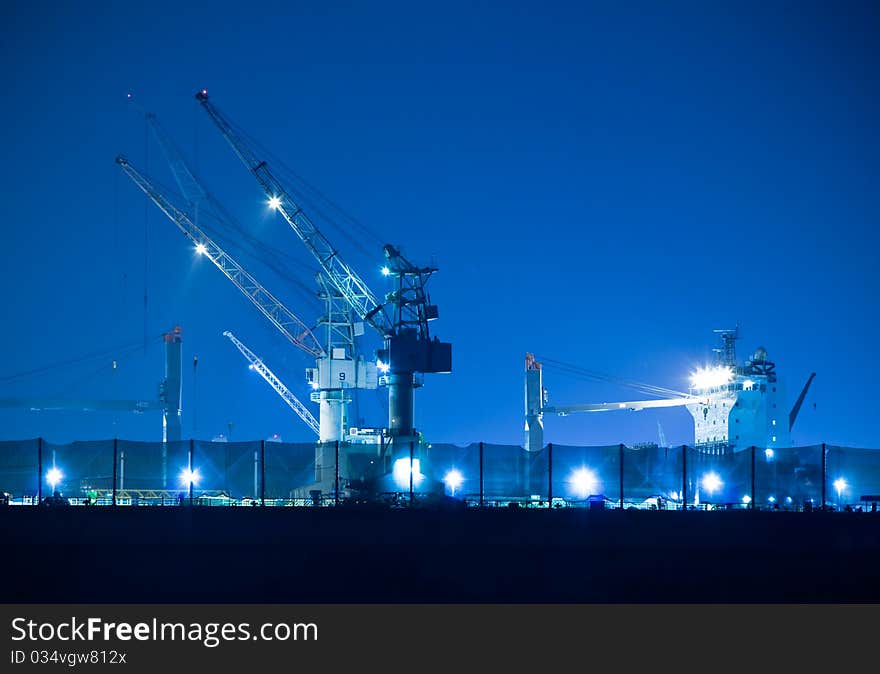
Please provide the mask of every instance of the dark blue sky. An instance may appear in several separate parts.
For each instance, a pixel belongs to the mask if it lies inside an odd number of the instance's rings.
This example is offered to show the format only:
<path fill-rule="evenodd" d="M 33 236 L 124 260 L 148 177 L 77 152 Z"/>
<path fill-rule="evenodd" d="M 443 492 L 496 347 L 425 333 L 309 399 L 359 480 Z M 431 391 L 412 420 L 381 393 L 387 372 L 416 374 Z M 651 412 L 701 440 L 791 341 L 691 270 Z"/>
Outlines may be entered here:
<path fill-rule="evenodd" d="M 670 388 L 686 387 L 688 371 L 710 358 L 715 328 L 741 325 L 740 356 L 764 344 L 794 397 L 811 370 L 818 374 L 794 441 L 878 446 L 877 270 L 878 228 L 878 10 L 853 3 L 386 3 L 166 3 L 5 2 L 0 13 L 2 184 L 3 331 L 0 336 L 1 396 L 152 397 L 162 371 L 162 349 L 141 342 L 180 323 L 185 331 L 185 436 L 211 437 L 233 423 L 233 439 L 256 439 L 278 431 L 286 440 L 310 440 L 309 433 L 220 334 L 231 328 L 304 397 L 306 356 L 290 349 L 207 260 L 195 259 L 184 237 L 136 191 L 112 161 L 119 151 L 167 184 L 171 180 L 154 143 L 145 148 L 143 120 L 122 101 L 128 90 L 158 115 L 216 194 L 256 236 L 307 263 L 290 275 L 310 284 L 309 264 L 292 232 L 267 216 L 260 192 L 192 98 L 203 85 L 226 113 L 334 201 L 415 260 L 439 265 L 431 290 L 442 314 L 435 333 L 454 343 L 454 374 L 431 377 L 417 396 L 417 425 L 432 441 L 522 442 L 522 360 L 526 351 Z M 682 409 L 546 419 L 547 440 L 573 445 L 656 440 L 658 418 L 670 442 L 692 442 L 690 416 Z M 0 410 L 3 438 L 43 436 L 56 441 L 113 436 L 111 416 Z M 633 391 L 548 375 L 545 382 L 556 404 L 633 398 Z M 248 268 L 307 318 L 317 311 L 296 287 L 249 257 Z M 113 376 L 109 356 L 17 379 L 12 375 L 132 343 Z M 370 261 L 343 236 L 337 245 L 381 291 L 379 247 Z M 158 439 L 157 417 L 119 419 L 120 437 Z M 383 423 L 380 394 L 363 404 L 368 423 Z M 190 363 L 199 355 L 198 397 Z"/>

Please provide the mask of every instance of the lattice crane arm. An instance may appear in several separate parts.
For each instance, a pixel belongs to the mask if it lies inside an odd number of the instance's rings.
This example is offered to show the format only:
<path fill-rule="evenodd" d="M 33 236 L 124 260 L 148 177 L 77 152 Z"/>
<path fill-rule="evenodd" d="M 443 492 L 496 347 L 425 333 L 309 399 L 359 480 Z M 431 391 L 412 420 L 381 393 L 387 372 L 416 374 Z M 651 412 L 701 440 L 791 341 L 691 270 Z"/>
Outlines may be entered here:
<path fill-rule="evenodd" d="M 200 203 L 208 200 L 208 193 L 196 178 L 184 159 L 180 151 L 169 135 L 159 123 L 154 113 L 146 111 L 135 99 L 130 92 L 127 96 L 128 104 L 144 116 L 161 148 L 181 192 L 191 206 L 198 207 Z"/>
<path fill-rule="evenodd" d="M 319 423 L 312 414 L 305 406 L 251 350 L 239 340 L 229 331 L 222 333 L 233 343 L 249 362 L 251 368 L 260 374 L 263 378 L 308 426 L 313 430 L 316 435 L 320 435 L 320 428 Z"/>
<path fill-rule="evenodd" d="M 207 90 L 201 90 L 195 96 L 241 161 L 262 187 L 271 207 L 279 212 L 314 257 L 329 280 L 345 299 L 359 318 L 369 324 L 384 337 L 391 336 L 394 328 L 392 321 L 375 295 L 363 280 L 342 258 L 330 242 L 294 200 L 270 169 L 266 161 L 260 158 L 250 145 L 208 98 Z"/>
<path fill-rule="evenodd" d="M 282 333 L 292 344 L 310 355 L 317 358 L 324 355 L 324 350 L 309 326 L 300 319 L 266 289 L 198 227 L 185 213 L 176 207 L 158 187 L 134 168 L 124 156 L 118 156 L 116 161 L 128 176 L 156 205 L 196 246 L 196 250 L 208 257 L 211 261 Z"/>

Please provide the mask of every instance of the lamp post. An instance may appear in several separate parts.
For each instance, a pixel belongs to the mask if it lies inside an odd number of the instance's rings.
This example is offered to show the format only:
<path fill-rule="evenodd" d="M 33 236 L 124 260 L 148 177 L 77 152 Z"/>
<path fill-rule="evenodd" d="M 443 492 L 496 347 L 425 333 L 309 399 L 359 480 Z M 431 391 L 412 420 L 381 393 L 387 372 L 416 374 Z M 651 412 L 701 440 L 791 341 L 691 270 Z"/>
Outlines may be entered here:
<path fill-rule="evenodd" d="M 451 491 L 451 496 L 455 496 L 455 490 L 463 484 L 463 477 L 461 472 L 454 468 L 453 468 L 447 472 L 443 480 L 446 485 Z"/>
<path fill-rule="evenodd" d="M 833 482 L 833 486 L 834 486 L 837 493 L 837 506 L 838 510 L 841 510 L 841 496 L 843 491 L 845 491 L 848 485 L 845 479 L 840 477 Z"/>
<path fill-rule="evenodd" d="M 57 467 L 53 465 L 53 467 L 48 470 L 45 477 L 47 482 L 51 487 L 54 494 L 58 485 L 62 481 L 63 477 L 62 473 Z"/>

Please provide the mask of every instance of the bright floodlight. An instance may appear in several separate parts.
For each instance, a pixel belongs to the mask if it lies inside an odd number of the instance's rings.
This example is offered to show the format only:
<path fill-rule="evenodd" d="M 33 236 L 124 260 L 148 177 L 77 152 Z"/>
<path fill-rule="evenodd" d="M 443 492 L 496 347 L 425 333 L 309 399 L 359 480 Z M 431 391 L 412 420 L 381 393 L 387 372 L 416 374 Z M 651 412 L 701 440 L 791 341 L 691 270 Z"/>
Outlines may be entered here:
<path fill-rule="evenodd" d="M 385 374 L 390 370 L 390 364 L 377 359 L 376 365 L 378 370 L 382 373 Z"/>
<path fill-rule="evenodd" d="M 723 486 L 723 482 L 718 474 L 714 472 L 710 472 L 703 475 L 701 482 L 703 489 L 711 495 L 718 491 Z"/>
<path fill-rule="evenodd" d="M 766 448 L 765 451 L 765 456 L 767 460 L 772 460 L 774 457 L 775 453 L 773 449 L 771 448 Z"/>
<path fill-rule="evenodd" d="M 412 472 L 410 469 L 410 459 L 407 457 L 395 460 L 392 473 L 395 482 L 400 489 L 409 489 L 410 483 L 410 474 L 412 474 L 412 484 L 414 488 L 420 485 L 424 477 L 420 471 L 420 460 L 415 458 L 412 462 Z"/>
<path fill-rule="evenodd" d="M 742 503 L 746 505 L 750 504 L 752 500 L 750 495 L 747 494 L 742 497 Z"/>
<path fill-rule="evenodd" d="M 200 480 L 200 477 L 198 469 L 183 468 L 180 474 L 180 482 L 185 485 L 197 485 Z"/>
<path fill-rule="evenodd" d="M 455 492 L 462 484 L 464 479 L 462 473 L 458 470 L 453 468 L 447 472 L 443 479 L 444 482 L 450 490 L 452 495 L 455 496 Z"/>
<path fill-rule="evenodd" d="M 196 253 L 200 254 L 198 255 L 203 255 L 207 253 L 207 249 L 205 245 L 202 243 L 198 243 L 195 248 Z"/>
<path fill-rule="evenodd" d="M 45 477 L 47 482 L 52 488 L 54 490 L 57 486 L 63 479 L 63 475 L 61 471 L 56 467 L 51 467 L 47 472 Z"/>
<path fill-rule="evenodd" d="M 597 478 L 594 472 L 584 467 L 572 471 L 569 481 L 575 493 L 583 499 L 592 494 L 595 493 L 598 482 Z"/>
<path fill-rule="evenodd" d="M 839 495 L 843 491 L 847 489 L 848 485 L 845 479 L 841 477 L 837 479 L 832 483 Z"/>
<path fill-rule="evenodd" d="M 381 269 L 381 273 L 383 276 L 387 276 L 391 274 L 389 267 L 385 266 L 384 265 Z"/>
<path fill-rule="evenodd" d="M 771 496 L 768 498 L 768 502 L 771 503 L 771 504 L 776 502 L 776 500 L 775 496 Z"/>
<path fill-rule="evenodd" d="M 703 390 L 720 387 L 729 383 L 733 377 L 733 373 L 730 367 L 723 366 L 716 366 L 712 367 L 698 368 L 690 377 L 692 389 Z"/>
<path fill-rule="evenodd" d="M 276 210 L 280 207 L 281 203 L 280 197 L 276 196 L 271 196 L 268 201 L 268 205 L 272 210 Z"/>

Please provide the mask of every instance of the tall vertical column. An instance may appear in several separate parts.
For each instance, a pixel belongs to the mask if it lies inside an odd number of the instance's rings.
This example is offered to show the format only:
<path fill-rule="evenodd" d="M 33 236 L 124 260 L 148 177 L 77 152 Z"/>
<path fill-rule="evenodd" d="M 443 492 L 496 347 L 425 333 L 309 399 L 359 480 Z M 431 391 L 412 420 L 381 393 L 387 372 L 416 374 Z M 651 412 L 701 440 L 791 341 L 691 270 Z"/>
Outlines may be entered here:
<path fill-rule="evenodd" d="M 527 354 L 525 364 L 525 450 L 530 451 L 540 451 L 543 447 L 543 415 L 541 411 L 543 407 L 543 396 L 542 369 L 541 364 L 537 362 L 531 354 Z"/>
<path fill-rule="evenodd" d="M 118 439 L 114 437 L 113 444 L 113 459 L 112 492 L 112 506 L 116 505 L 117 486 L 118 476 Z"/>
<path fill-rule="evenodd" d="M 682 510 L 687 510 L 687 501 L 688 497 L 687 486 L 687 446 L 682 444 L 682 487 L 681 492 L 682 506 Z"/>
<path fill-rule="evenodd" d="M 43 438 L 37 438 L 37 501 L 36 505 L 40 505 L 43 501 Z"/>
<path fill-rule="evenodd" d="M 182 330 L 180 326 L 175 326 L 172 331 L 164 335 L 165 349 L 165 375 L 161 392 L 161 400 L 163 404 L 163 443 L 180 441 L 182 437 L 181 424 L 182 376 Z"/>

